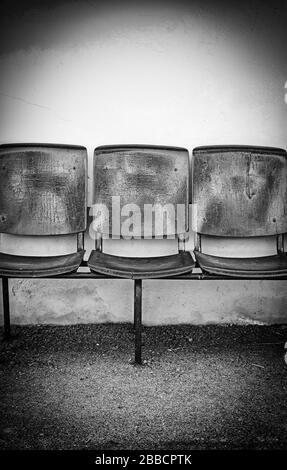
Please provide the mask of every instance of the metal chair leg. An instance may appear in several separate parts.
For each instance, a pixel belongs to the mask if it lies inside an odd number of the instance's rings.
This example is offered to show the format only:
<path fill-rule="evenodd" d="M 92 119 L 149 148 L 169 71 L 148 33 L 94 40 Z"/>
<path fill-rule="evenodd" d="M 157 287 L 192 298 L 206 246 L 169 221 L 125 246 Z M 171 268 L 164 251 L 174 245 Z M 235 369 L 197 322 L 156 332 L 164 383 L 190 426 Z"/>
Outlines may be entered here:
<path fill-rule="evenodd" d="M 140 365 L 142 364 L 142 280 L 137 278 L 134 282 L 134 319 L 135 341 L 135 364 Z"/>
<path fill-rule="evenodd" d="M 3 302 L 4 322 L 4 339 L 9 340 L 11 335 L 10 318 L 9 296 L 9 282 L 7 277 L 3 277 L 2 280 L 2 292 Z"/>

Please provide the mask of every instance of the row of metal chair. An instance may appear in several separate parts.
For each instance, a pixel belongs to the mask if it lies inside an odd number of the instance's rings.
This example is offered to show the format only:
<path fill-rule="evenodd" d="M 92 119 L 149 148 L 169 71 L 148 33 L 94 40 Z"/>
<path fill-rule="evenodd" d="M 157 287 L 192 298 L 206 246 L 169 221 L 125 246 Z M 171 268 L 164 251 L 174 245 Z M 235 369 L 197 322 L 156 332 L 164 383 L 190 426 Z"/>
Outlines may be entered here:
<path fill-rule="evenodd" d="M 93 185 L 93 204 L 106 206 L 110 215 L 113 211 L 114 197 L 120 198 L 120 206 L 132 207 L 136 204 L 142 214 L 146 214 L 146 205 L 160 205 L 165 207 L 165 219 L 159 230 L 151 211 L 148 216 L 151 220 L 141 219 L 138 226 L 137 236 L 144 238 L 178 236 L 179 247 L 178 254 L 153 258 L 136 258 L 113 256 L 102 251 L 102 237 L 106 235 L 121 237 L 120 227 L 110 218 L 101 217 L 94 248 L 87 263 L 91 271 L 109 276 L 139 279 L 179 276 L 192 271 L 196 264 L 190 252 L 184 250 L 184 233 L 191 229 L 189 222 L 189 203 L 193 204 L 193 229 L 196 233 L 195 259 L 203 272 L 219 275 L 241 277 L 282 277 L 287 275 L 287 255 L 284 251 L 284 235 L 287 231 L 287 153 L 283 149 L 267 147 L 235 146 L 220 146 L 198 147 L 193 150 L 192 168 L 190 173 L 188 151 L 183 148 L 171 147 L 122 145 L 97 147 L 94 154 Z M 51 236 L 77 233 L 77 250 L 70 255 L 44 257 L 18 256 L 0 252 L 0 275 L 8 277 L 45 277 L 76 271 L 83 262 L 84 250 L 84 233 L 87 227 L 87 152 L 84 147 L 43 144 L 11 144 L 0 146 L 0 233 L 28 236 Z M 272 256 L 245 258 L 232 258 L 212 256 L 203 252 L 201 246 L 201 235 L 210 237 L 243 238 L 269 236 L 277 237 L 277 254 Z M 184 207 L 184 228 L 174 217 L 173 207 Z M 146 225 L 150 230 L 146 236 Z"/>

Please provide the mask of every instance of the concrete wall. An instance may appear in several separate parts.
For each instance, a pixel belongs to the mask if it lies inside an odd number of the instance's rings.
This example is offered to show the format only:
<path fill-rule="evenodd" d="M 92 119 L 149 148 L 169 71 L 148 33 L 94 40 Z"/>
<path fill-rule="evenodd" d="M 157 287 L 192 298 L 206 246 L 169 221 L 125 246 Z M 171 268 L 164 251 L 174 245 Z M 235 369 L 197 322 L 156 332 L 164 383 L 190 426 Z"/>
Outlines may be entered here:
<path fill-rule="evenodd" d="M 286 3 L 279 0 L 264 2 L 258 0 L 234 2 L 230 1 L 124 2 L 71 1 L 39 2 L 30 0 L 20 5 L 2 1 L 0 25 L 1 44 L 0 49 L 0 142 L 55 142 L 80 144 L 88 147 L 90 168 L 93 148 L 102 144 L 125 143 L 162 144 L 184 146 L 191 151 L 194 146 L 209 144 L 254 144 L 286 147 L 287 101 L 285 97 L 287 76 L 286 49 Z M 285 322 L 287 310 L 286 282 L 162 282 L 145 281 L 144 286 L 144 319 L 147 324 L 226 322 Z M 14 323 L 72 323 L 79 322 L 132 321 L 133 290 L 131 281 L 73 281 L 13 280 L 11 284 L 11 316 Z M 74 250 L 76 240 L 72 237 L 58 237 L 52 240 L 11 237 L 2 235 L 0 239 L 0 249 L 9 253 L 52 254 L 68 253 Z M 204 240 L 207 252 L 241 256 L 270 254 L 275 252 L 275 240 L 271 238 L 244 241 Z M 112 253 L 145 255 L 160 254 L 175 251 L 173 242 L 106 242 L 105 249 Z M 89 203 L 93 175 L 89 173 Z M 87 253 L 93 244 L 86 236 Z"/>

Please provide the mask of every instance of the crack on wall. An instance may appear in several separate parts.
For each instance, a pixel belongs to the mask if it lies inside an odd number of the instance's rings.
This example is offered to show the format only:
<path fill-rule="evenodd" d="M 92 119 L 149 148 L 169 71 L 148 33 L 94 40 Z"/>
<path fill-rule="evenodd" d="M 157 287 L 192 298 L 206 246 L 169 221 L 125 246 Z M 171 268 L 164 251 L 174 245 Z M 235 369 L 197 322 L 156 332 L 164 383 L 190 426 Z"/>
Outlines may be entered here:
<path fill-rule="evenodd" d="M 24 104 L 46 110 L 53 113 L 59 119 L 66 122 L 73 122 L 72 120 L 64 118 L 58 115 L 56 111 L 53 109 L 47 106 L 29 101 L 21 97 L 16 96 L 0 92 L 0 96 L 3 96 L 8 98 L 12 100 L 23 102 Z"/>

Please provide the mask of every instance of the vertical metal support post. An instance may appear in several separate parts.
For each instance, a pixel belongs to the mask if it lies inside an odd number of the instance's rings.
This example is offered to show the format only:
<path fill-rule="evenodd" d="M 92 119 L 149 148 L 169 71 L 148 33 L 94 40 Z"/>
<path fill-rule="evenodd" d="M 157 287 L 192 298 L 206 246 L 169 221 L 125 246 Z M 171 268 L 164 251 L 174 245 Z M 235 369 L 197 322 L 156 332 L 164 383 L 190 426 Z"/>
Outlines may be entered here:
<path fill-rule="evenodd" d="M 101 234 L 97 233 L 95 241 L 95 249 L 96 251 L 100 251 L 101 253 L 102 249 L 102 238 Z"/>
<path fill-rule="evenodd" d="M 194 241 L 195 249 L 200 252 L 201 252 L 201 235 L 199 233 L 195 233 L 195 237 Z"/>
<path fill-rule="evenodd" d="M 77 252 L 83 251 L 84 249 L 84 232 L 81 232 L 77 233 Z"/>
<path fill-rule="evenodd" d="M 9 285 L 8 278 L 3 276 L 2 281 L 2 292 L 3 302 L 4 322 L 4 339 L 8 340 L 11 336 L 10 319 L 9 297 Z"/>
<path fill-rule="evenodd" d="M 142 364 L 142 279 L 135 279 L 134 284 L 134 321 L 135 343 L 135 364 L 139 365 Z"/>
<path fill-rule="evenodd" d="M 182 240 L 179 235 L 178 240 L 178 249 L 179 253 L 181 253 L 185 252 L 185 241 L 184 237 Z"/>
<path fill-rule="evenodd" d="M 283 254 L 284 252 L 284 234 L 280 234 L 278 235 L 277 236 L 277 253 L 279 254 Z"/>

